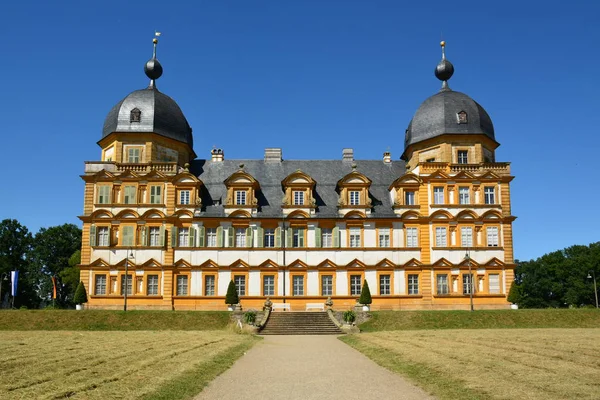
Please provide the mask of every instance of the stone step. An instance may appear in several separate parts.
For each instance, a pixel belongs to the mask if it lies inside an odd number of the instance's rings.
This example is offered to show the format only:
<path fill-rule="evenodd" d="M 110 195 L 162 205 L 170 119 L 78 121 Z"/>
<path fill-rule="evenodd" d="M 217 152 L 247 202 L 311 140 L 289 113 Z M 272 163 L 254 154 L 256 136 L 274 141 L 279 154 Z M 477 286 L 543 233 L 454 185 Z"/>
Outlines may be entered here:
<path fill-rule="evenodd" d="M 260 334 L 265 335 L 329 335 L 342 333 L 337 326 L 333 323 L 325 312 L 277 312 L 271 314 L 265 327 L 261 330 Z"/>

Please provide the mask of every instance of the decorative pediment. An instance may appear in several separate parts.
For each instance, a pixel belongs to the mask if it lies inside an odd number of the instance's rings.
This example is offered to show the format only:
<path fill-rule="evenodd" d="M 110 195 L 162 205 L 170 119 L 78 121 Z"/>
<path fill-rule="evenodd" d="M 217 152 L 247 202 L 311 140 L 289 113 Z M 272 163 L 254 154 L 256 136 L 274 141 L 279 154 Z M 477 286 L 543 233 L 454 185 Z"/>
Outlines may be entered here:
<path fill-rule="evenodd" d="M 410 172 L 398 178 L 389 186 L 388 190 L 392 190 L 393 188 L 404 187 L 411 187 L 420 186 L 422 183 L 422 179 L 418 176 Z"/>
<path fill-rule="evenodd" d="M 335 268 L 338 266 L 334 262 L 328 259 L 326 259 L 315 267 L 320 268 Z"/>
<path fill-rule="evenodd" d="M 218 268 L 218 264 L 212 260 L 208 260 L 206 261 L 200 265 L 200 268 Z"/>
<path fill-rule="evenodd" d="M 450 176 L 443 171 L 442 170 L 438 170 L 433 172 L 428 176 L 428 179 L 432 180 L 435 179 L 446 180 L 450 178 Z"/>
<path fill-rule="evenodd" d="M 140 175 L 133 171 L 129 170 L 126 170 L 124 171 L 118 175 L 118 179 L 123 180 L 135 180 L 139 179 Z"/>
<path fill-rule="evenodd" d="M 401 218 L 404 220 L 412 220 L 419 219 L 420 217 L 419 213 L 411 210 L 412 211 L 406 211 L 406 212 L 402 214 Z"/>
<path fill-rule="evenodd" d="M 131 209 L 125 209 L 127 210 L 123 210 L 116 215 L 115 218 L 120 219 L 135 219 L 139 218 L 139 214 L 135 211 Z"/>
<path fill-rule="evenodd" d="M 476 220 L 478 217 L 476 213 L 471 210 L 465 210 L 457 214 L 456 219 L 459 220 Z"/>
<path fill-rule="evenodd" d="M 142 266 L 147 267 L 162 267 L 162 264 L 153 258 L 150 258 L 149 260 L 142 264 Z"/>
<path fill-rule="evenodd" d="M 142 178 L 146 180 L 155 180 L 153 181 L 160 180 L 164 180 L 166 179 L 166 175 L 156 170 L 151 170 L 151 171 L 144 175 L 143 176 Z"/>
<path fill-rule="evenodd" d="M 100 258 L 98 258 L 88 265 L 95 267 L 109 267 L 109 265 L 107 262 Z"/>
<path fill-rule="evenodd" d="M 242 170 L 238 170 L 231 175 L 224 181 L 225 185 L 230 186 L 251 186 L 256 189 L 260 188 L 257 180 L 253 176 Z"/>
<path fill-rule="evenodd" d="M 403 267 L 415 267 L 424 265 L 422 263 L 422 262 L 415 258 L 412 258 L 409 260 L 404 264 L 403 263 Z"/>
<path fill-rule="evenodd" d="M 498 221 L 502 219 L 502 216 L 500 212 L 493 210 L 491 210 L 482 215 L 482 219 L 486 221 L 491 221 L 489 220 Z"/>
<path fill-rule="evenodd" d="M 183 171 L 173 177 L 171 181 L 174 185 L 179 186 L 195 186 L 200 183 L 202 183 L 196 176 L 191 173 L 187 171 Z"/>
<path fill-rule="evenodd" d="M 444 210 L 439 210 L 431 214 L 430 218 L 433 220 L 449 220 L 453 219 L 453 216 L 448 211 Z"/>
<path fill-rule="evenodd" d="M 344 218 L 366 218 L 366 214 L 362 211 L 358 210 L 354 210 L 347 212 L 344 216 Z"/>
<path fill-rule="evenodd" d="M 146 211 L 142 216 L 141 218 L 144 219 L 161 219 L 165 218 L 165 214 L 159 210 L 155 209 L 153 209 Z"/>
<path fill-rule="evenodd" d="M 477 178 L 481 180 L 494 180 L 494 181 L 502 179 L 501 178 L 501 177 L 494 173 L 490 171 L 488 171 L 478 176 Z"/>
<path fill-rule="evenodd" d="M 367 266 L 363 262 L 356 258 L 346 265 L 346 268 L 351 269 L 361 268 L 365 268 Z"/>
<path fill-rule="evenodd" d="M 238 259 L 231 264 L 230 263 L 229 268 L 243 268 L 247 269 L 251 266 L 250 265 L 241 259 Z"/>
<path fill-rule="evenodd" d="M 312 189 L 316 183 L 312 177 L 302 171 L 299 169 L 287 176 L 281 183 L 283 188 L 286 188 L 290 186 L 310 186 Z"/>
<path fill-rule="evenodd" d="M 395 267 L 396 265 L 388 259 L 386 258 L 385 258 L 375 265 L 377 266 L 375 267 L 385 267 L 383 268 L 391 267 Z"/>
<path fill-rule="evenodd" d="M 341 179 L 337 182 L 338 187 L 342 187 L 348 185 L 353 185 L 370 186 L 372 182 L 370 179 L 363 174 L 355 170 L 354 170 L 348 174 Z"/>
<path fill-rule="evenodd" d="M 505 265 L 505 263 L 499 259 L 495 257 L 493 257 L 493 258 L 486 262 L 483 266 L 488 267 L 504 267 Z"/>
<path fill-rule="evenodd" d="M 114 216 L 110 211 L 104 210 L 96 210 L 89 216 L 93 219 L 112 219 L 115 217 Z"/>
<path fill-rule="evenodd" d="M 184 210 L 180 210 L 176 211 L 173 215 L 173 217 L 181 219 L 184 219 L 193 218 L 194 215 L 192 211 L 186 209 Z"/>
<path fill-rule="evenodd" d="M 258 268 L 278 268 L 279 266 L 279 265 L 270 259 L 268 259 L 262 263 L 259 266 L 258 264 Z"/>
<path fill-rule="evenodd" d="M 288 266 L 291 268 L 308 268 L 308 265 L 304 262 L 298 259 L 296 259 L 296 260 L 289 264 Z"/>
<path fill-rule="evenodd" d="M 313 178 L 300 170 L 296 170 L 295 172 L 289 175 L 281 182 L 283 190 L 285 194 L 282 200 L 282 206 L 290 208 L 305 208 L 309 207 L 314 208 L 316 204 L 312 191 L 316 183 Z"/>
<path fill-rule="evenodd" d="M 476 262 L 476 261 L 469 257 L 470 258 L 464 258 L 458 265 L 460 266 L 469 267 L 470 264 L 471 268 L 475 268 L 479 266 L 480 264 Z"/>
<path fill-rule="evenodd" d="M 455 265 L 449 261 L 445 258 L 441 258 L 432 264 L 433 267 L 451 267 Z"/>
<path fill-rule="evenodd" d="M 475 176 L 472 174 L 468 172 L 464 171 L 460 171 L 460 172 L 453 176 L 452 178 L 455 179 L 467 179 L 471 180 L 475 179 Z"/>
<path fill-rule="evenodd" d="M 122 260 L 114 264 L 116 266 L 125 267 L 126 261 L 127 263 L 128 268 L 135 268 L 136 266 L 132 259 L 123 258 Z"/>
<path fill-rule="evenodd" d="M 192 267 L 191 263 L 190 263 L 182 258 L 180 259 L 174 263 L 175 267 L 180 268 L 190 268 Z"/>

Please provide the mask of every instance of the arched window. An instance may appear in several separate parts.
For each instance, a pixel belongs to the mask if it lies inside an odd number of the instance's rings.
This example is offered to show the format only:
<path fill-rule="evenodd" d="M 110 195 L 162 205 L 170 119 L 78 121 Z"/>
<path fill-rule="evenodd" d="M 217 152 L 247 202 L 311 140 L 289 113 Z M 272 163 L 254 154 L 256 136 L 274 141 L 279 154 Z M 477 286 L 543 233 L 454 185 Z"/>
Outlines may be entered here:
<path fill-rule="evenodd" d="M 131 110 L 130 117 L 130 122 L 141 122 L 141 111 L 137 108 L 133 108 L 135 109 Z"/>
<path fill-rule="evenodd" d="M 465 111 L 459 111 L 461 112 L 457 113 L 457 123 L 460 124 L 466 124 L 468 123 L 468 119 L 467 114 Z"/>

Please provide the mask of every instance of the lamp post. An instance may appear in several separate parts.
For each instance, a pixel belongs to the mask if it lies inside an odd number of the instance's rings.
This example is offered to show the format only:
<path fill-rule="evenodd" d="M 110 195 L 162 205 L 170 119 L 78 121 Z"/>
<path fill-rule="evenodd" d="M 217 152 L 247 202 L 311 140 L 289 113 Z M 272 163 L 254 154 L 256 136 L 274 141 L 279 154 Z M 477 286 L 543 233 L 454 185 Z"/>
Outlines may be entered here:
<path fill-rule="evenodd" d="M 0 275 L 0 309 L 1 309 L 3 305 L 2 290 L 2 285 L 3 281 L 8 281 L 8 275 L 7 273 L 3 273 L 1 274 Z"/>
<path fill-rule="evenodd" d="M 129 247 L 126 255 L 125 266 L 125 275 L 123 281 L 123 285 L 124 305 L 124 312 L 128 311 L 127 310 L 127 306 L 128 284 L 129 281 L 128 276 L 128 268 L 129 258 L 133 259 L 133 253 L 131 247 L 130 249 Z"/>
<path fill-rule="evenodd" d="M 471 263 L 469 251 L 467 250 L 466 254 L 465 255 L 465 259 L 467 262 L 469 270 L 469 286 L 470 307 L 470 311 L 472 312 L 474 311 L 473 298 L 473 292 L 474 288 L 473 283 L 473 279 Z"/>
<path fill-rule="evenodd" d="M 285 305 L 286 301 L 286 269 L 285 271 L 286 263 L 286 246 L 287 234 L 285 220 L 285 216 L 283 216 L 282 221 L 282 235 L 281 233 L 282 249 L 283 283 L 283 302 Z M 285 311 L 285 307 L 283 310 Z"/>
<path fill-rule="evenodd" d="M 596 306 L 596 308 L 599 308 L 598 295 L 596 283 L 596 279 L 594 270 L 592 270 L 588 272 L 588 276 L 587 277 L 588 279 L 592 279 L 593 277 L 594 290 Z"/>

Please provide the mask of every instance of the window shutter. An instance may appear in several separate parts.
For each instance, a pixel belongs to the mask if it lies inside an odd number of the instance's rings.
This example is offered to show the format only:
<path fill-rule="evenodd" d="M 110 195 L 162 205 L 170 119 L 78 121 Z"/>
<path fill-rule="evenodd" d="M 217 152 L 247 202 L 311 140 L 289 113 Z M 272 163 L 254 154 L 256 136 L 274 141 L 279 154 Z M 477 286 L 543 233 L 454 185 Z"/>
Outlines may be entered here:
<path fill-rule="evenodd" d="M 333 237 L 333 247 L 340 247 L 340 242 L 339 227 L 335 226 L 332 231 Z"/>
<path fill-rule="evenodd" d="M 133 236 L 132 227 L 128 226 L 124 226 L 122 230 L 123 235 L 121 243 L 121 245 L 132 246 L 133 244 Z"/>
<path fill-rule="evenodd" d="M 158 242 L 159 246 L 164 247 L 165 243 L 165 226 L 163 225 L 162 224 L 160 228 Z"/>
<path fill-rule="evenodd" d="M 246 229 L 246 247 L 253 247 L 253 240 L 252 229 L 253 228 L 249 227 L 247 228 Z"/>
<path fill-rule="evenodd" d="M 145 226 L 142 226 L 141 229 L 141 245 L 144 246 L 148 246 L 148 230 L 149 228 Z"/>
<path fill-rule="evenodd" d="M 293 231 L 291 227 L 288 227 L 286 233 L 286 247 L 291 248 L 293 243 Z"/>
<path fill-rule="evenodd" d="M 298 246 L 300 247 L 304 247 L 304 240 L 305 232 L 304 228 L 300 228 L 302 229 L 299 229 L 299 235 Z"/>
<path fill-rule="evenodd" d="M 90 246 L 96 246 L 96 226 L 92 224 L 90 227 L 90 231 L 89 242 Z"/>
<path fill-rule="evenodd" d="M 204 226 L 199 226 L 198 229 L 198 246 L 201 247 L 205 247 L 205 235 L 206 235 Z"/>
<path fill-rule="evenodd" d="M 173 226 L 171 232 L 171 247 L 176 247 L 177 245 L 177 227 Z"/>
<path fill-rule="evenodd" d="M 264 243 L 264 229 L 261 227 L 257 227 L 257 247 L 263 247 Z"/>
<path fill-rule="evenodd" d="M 228 233 L 228 247 L 234 247 L 234 242 L 235 236 L 234 238 L 235 231 L 232 225 L 227 229 Z"/>
<path fill-rule="evenodd" d="M 321 229 L 320 227 L 316 227 L 315 230 L 315 246 L 318 247 L 322 247 L 322 242 L 321 233 L 322 235 Z"/>
<path fill-rule="evenodd" d="M 217 247 L 223 247 L 223 228 L 220 226 L 218 226 L 216 231 L 217 239 Z"/>
<path fill-rule="evenodd" d="M 196 235 L 196 229 L 194 226 L 190 226 L 189 231 L 189 247 L 196 247 L 196 239 L 195 241 Z"/>
<path fill-rule="evenodd" d="M 282 242 L 281 237 L 281 228 L 279 227 L 278 226 L 275 230 L 275 247 L 281 247 Z"/>

